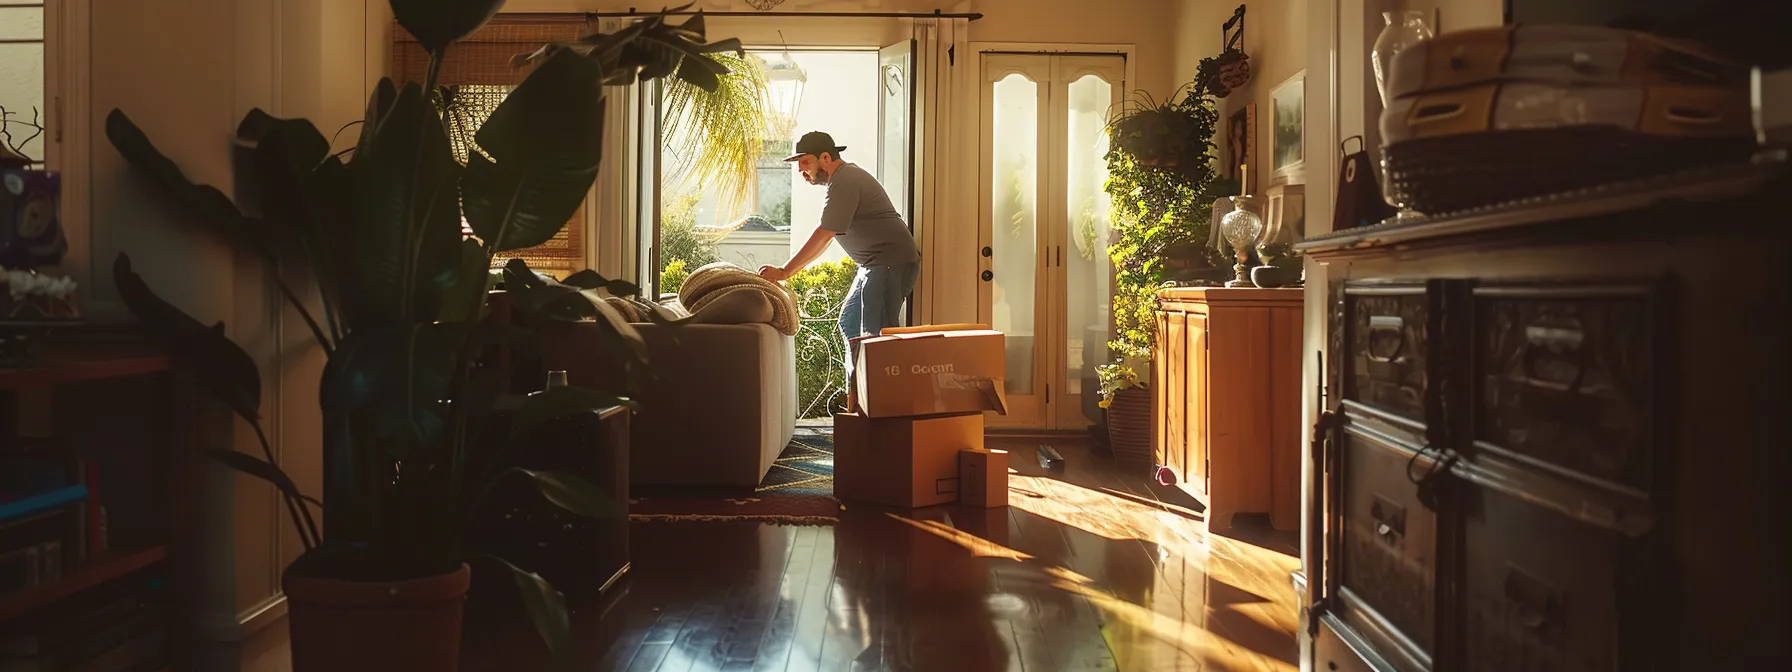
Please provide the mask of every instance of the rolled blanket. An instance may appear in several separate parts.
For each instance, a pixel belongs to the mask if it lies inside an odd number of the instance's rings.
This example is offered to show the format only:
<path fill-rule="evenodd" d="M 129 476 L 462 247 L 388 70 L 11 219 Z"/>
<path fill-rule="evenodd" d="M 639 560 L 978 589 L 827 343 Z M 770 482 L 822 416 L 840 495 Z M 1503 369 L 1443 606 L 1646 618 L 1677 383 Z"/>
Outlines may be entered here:
<path fill-rule="evenodd" d="M 688 276 L 679 289 L 679 302 L 701 323 L 729 323 L 762 322 L 769 324 L 786 335 L 796 335 L 799 324 L 794 298 L 788 290 L 756 273 L 727 262 L 716 262 L 702 266 Z"/>

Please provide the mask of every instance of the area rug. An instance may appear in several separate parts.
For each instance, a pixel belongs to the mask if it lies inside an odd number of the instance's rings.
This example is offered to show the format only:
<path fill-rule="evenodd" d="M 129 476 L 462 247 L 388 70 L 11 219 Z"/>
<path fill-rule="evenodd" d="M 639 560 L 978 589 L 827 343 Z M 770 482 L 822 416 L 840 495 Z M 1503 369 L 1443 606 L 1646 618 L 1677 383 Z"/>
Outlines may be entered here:
<path fill-rule="evenodd" d="M 795 525 L 830 525 L 837 521 L 840 505 L 833 492 L 834 457 L 831 426 L 802 425 L 754 492 L 725 496 L 681 495 L 677 493 L 656 493 L 631 499 L 631 521 L 733 521 L 746 520 Z"/>

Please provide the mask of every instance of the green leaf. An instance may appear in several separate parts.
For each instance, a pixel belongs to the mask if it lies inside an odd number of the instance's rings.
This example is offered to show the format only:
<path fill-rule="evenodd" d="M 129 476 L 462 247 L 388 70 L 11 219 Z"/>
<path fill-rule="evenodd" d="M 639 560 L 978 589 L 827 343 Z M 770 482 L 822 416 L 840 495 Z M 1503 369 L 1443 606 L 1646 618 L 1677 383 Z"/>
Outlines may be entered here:
<path fill-rule="evenodd" d="M 440 120 L 416 83 L 406 84 L 372 139 L 358 150 L 351 164 L 356 229 L 351 247 L 355 295 L 357 322 L 379 324 L 439 313 L 439 304 L 459 265 L 459 216 L 455 186 L 460 172 Z"/>
<path fill-rule="evenodd" d="M 377 130 L 384 121 L 396 102 L 398 91 L 392 79 L 383 77 L 377 84 L 374 91 L 370 94 L 364 117 L 360 136 L 357 142 L 357 147 L 366 147 L 377 134 Z"/>
<path fill-rule="evenodd" d="M 459 245 L 460 262 L 453 285 L 449 289 L 443 302 L 439 320 L 445 322 L 472 322 L 481 319 L 485 311 L 486 299 L 494 280 L 489 268 L 490 259 L 483 247 L 476 240 L 466 239 Z"/>
<path fill-rule="evenodd" d="M 472 154 L 460 189 L 467 219 L 477 236 L 495 251 L 522 249 L 543 244 L 565 227 L 593 185 L 602 156 L 603 98 L 599 82 L 601 73 L 595 64 L 564 50 L 548 58 L 494 110 L 475 137 L 486 155 Z"/>
<path fill-rule="evenodd" d="M 603 85 L 623 86 L 676 74 L 681 78 L 710 92 L 716 88 L 719 76 L 729 73 L 727 67 L 705 56 L 712 53 L 743 52 L 741 43 L 735 38 L 706 45 L 704 18 L 700 13 L 678 25 L 668 24 L 668 13 L 684 10 L 675 8 L 659 14 L 652 14 L 615 33 L 592 33 L 568 44 L 550 44 L 529 55 L 513 59 L 514 65 L 547 60 L 562 51 L 571 51 L 600 64 L 603 74 Z"/>
<path fill-rule="evenodd" d="M 631 400 L 602 392 L 574 386 L 563 386 L 544 390 L 527 396 L 515 422 L 515 432 L 521 433 L 554 419 L 582 413 L 590 413 L 621 405 L 635 410 L 639 406 Z"/>
<path fill-rule="evenodd" d="M 389 0 L 396 21 L 430 53 L 439 55 L 453 42 L 469 36 L 487 23 L 505 4 L 506 0 Z"/>
<path fill-rule="evenodd" d="M 107 137 L 127 163 L 148 178 L 185 210 L 221 234 L 248 246 L 269 262 L 276 260 L 275 248 L 264 223 L 244 216 L 232 201 L 218 188 L 192 183 L 174 162 L 161 153 L 140 129 L 121 110 L 113 109 L 105 120 Z"/>
<path fill-rule="evenodd" d="M 262 387 L 261 378 L 254 360 L 239 346 L 223 335 L 221 323 L 210 328 L 155 294 L 132 268 L 129 256 L 122 253 L 114 260 L 113 277 L 121 299 L 151 335 L 169 349 L 174 365 L 193 374 L 199 387 L 229 407 L 247 421 L 258 421 Z"/>
<path fill-rule="evenodd" d="M 269 235 L 278 235 L 281 243 L 292 239 L 301 242 L 322 275 L 332 268 L 330 243 L 324 232 L 325 227 L 337 220 L 341 200 L 348 185 L 339 179 L 342 166 L 338 160 L 329 157 L 329 141 L 307 120 L 274 118 L 258 108 L 246 115 L 237 130 L 237 140 L 249 154 L 249 164 L 254 168 L 253 179 L 261 195 L 260 207 L 265 219 L 279 228 Z"/>
<path fill-rule="evenodd" d="M 319 508 L 323 507 L 322 502 L 312 497 L 303 494 L 287 474 L 277 466 L 259 458 L 232 450 L 212 450 L 210 456 L 224 465 L 235 470 L 271 483 L 288 496 L 313 504 Z"/>
<path fill-rule="evenodd" d="M 563 595 L 538 574 L 526 571 L 496 556 L 481 555 L 496 562 L 509 570 L 519 591 L 526 610 L 555 661 L 563 669 L 571 669 L 575 652 L 571 643 L 571 630 L 570 617 Z"/>
<path fill-rule="evenodd" d="M 421 323 L 388 328 L 357 330 L 344 339 L 326 366 L 319 394 L 325 413 L 351 419 L 358 434 L 379 440 L 397 456 L 411 446 L 430 445 L 440 437 L 446 423 L 439 401 L 447 397 L 460 363 L 460 347 L 468 325 Z"/>
<path fill-rule="evenodd" d="M 572 513 L 598 520 L 613 518 L 623 514 L 614 502 L 593 485 L 583 479 L 569 473 L 538 471 L 518 468 L 513 470 L 531 478 L 545 499 Z"/>

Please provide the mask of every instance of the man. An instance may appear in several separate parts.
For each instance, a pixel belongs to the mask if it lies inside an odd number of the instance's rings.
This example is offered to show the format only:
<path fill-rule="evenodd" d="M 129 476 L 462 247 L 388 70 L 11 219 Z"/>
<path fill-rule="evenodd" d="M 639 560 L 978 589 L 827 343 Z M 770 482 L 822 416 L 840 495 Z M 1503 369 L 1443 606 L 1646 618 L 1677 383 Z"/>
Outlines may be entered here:
<path fill-rule="evenodd" d="M 843 337 L 848 343 L 856 337 L 879 334 L 883 328 L 899 325 L 902 306 L 917 282 L 921 256 L 910 229 L 872 173 L 840 158 L 846 147 L 837 145 L 828 133 L 813 131 L 802 135 L 786 162 L 794 162 L 807 183 L 828 187 L 818 228 L 784 266 L 761 266 L 760 275 L 773 281 L 783 281 L 807 267 L 825 251 L 830 241 L 836 240 L 859 268 L 841 310 L 839 325 Z M 854 354 L 848 347 L 845 373 L 852 375 Z"/>

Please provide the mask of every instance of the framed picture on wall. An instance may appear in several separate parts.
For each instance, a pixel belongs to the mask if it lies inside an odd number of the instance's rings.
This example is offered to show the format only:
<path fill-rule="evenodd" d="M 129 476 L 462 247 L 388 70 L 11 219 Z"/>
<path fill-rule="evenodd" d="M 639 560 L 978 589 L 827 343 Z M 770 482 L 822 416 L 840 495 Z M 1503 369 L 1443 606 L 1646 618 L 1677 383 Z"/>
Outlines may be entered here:
<path fill-rule="evenodd" d="M 1220 175 L 1235 183 L 1239 181 L 1241 176 L 1241 166 L 1255 164 L 1254 142 L 1256 135 L 1256 104 L 1245 104 L 1229 114 L 1227 120 L 1225 150 L 1226 162 Z M 1256 171 L 1243 171 L 1249 183 L 1242 185 L 1246 193 L 1255 193 Z"/>
<path fill-rule="evenodd" d="M 1272 126 L 1269 138 L 1270 169 L 1275 183 L 1304 184 L 1304 86 L 1305 72 L 1301 71 L 1275 87 L 1271 92 L 1272 106 Z"/>

